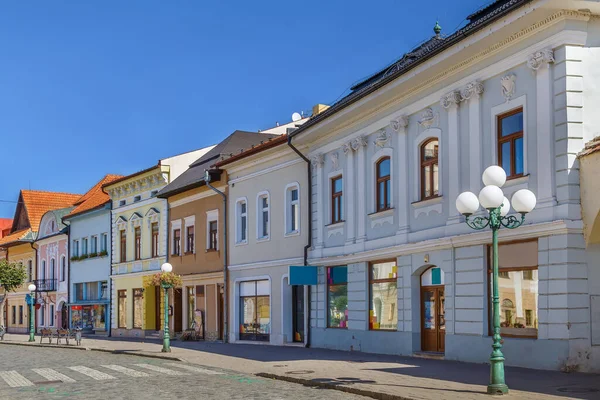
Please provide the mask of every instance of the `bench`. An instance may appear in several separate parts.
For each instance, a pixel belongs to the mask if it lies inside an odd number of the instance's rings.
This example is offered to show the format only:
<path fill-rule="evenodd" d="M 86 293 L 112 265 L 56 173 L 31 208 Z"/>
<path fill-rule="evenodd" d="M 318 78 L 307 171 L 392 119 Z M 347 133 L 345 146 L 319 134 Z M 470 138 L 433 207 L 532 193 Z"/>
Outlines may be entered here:
<path fill-rule="evenodd" d="M 4 341 L 4 336 L 6 333 L 6 328 L 4 326 L 0 325 L 0 340 Z"/>
<path fill-rule="evenodd" d="M 54 335 L 53 331 L 51 329 L 47 328 L 42 328 L 40 331 L 41 338 L 40 339 L 40 344 L 42 344 L 43 339 L 47 338 L 49 340 L 49 344 L 53 343 L 52 342 L 52 339 Z"/>
<path fill-rule="evenodd" d="M 68 329 L 58 329 L 56 334 L 57 340 L 57 345 L 59 345 L 62 338 L 63 339 L 65 340 L 67 345 L 69 345 L 69 339 L 70 333 Z"/>

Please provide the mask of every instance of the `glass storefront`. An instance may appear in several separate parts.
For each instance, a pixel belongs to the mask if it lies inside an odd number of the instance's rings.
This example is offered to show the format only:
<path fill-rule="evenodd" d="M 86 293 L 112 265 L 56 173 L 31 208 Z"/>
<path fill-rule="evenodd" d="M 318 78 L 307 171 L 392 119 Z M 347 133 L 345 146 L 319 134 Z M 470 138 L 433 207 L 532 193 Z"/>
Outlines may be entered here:
<path fill-rule="evenodd" d="M 81 327 L 86 330 L 106 330 L 106 310 L 107 306 L 104 304 L 97 304 L 93 305 L 75 305 L 71 306 L 71 328 Z"/>
<path fill-rule="evenodd" d="M 244 282 L 240 283 L 240 333 L 239 331 L 240 340 L 246 340 L 269 341 L 270 329 L 270 294 L 269 281 L 258 281 Z"/>

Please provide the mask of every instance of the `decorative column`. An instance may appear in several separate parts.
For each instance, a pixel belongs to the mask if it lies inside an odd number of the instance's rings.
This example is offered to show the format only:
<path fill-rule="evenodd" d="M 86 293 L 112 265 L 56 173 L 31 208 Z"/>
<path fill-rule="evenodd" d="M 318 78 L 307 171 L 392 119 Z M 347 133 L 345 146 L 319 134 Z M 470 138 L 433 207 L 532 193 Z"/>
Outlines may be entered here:
<path fill-rule="evenodd" d="M 316 244 L 315 248 L 323 248 L 324 242 L 324 220 L 323 216 L 324 212 L 323 199 L 323 172 L 324 158 L 323 154 L 317 154 L 311 158 L 311 164 L 314 170 L 316 170 L 316 199 L 314 202 L 317 215 L 317 225 L 315 242 Z M 313 198 L 308 200 L 312 202 Z M 308 217 L 312 219 L 312 215 Z"/>
<path fill-rule="evenodd" d="M 481 125 L 480 102 L 480 97 L 484 90 L 483 82 L 474 81 L 469 83 L 462 89 L 461 94 L 463 100 L 468 101 L 469 113 L 469 167 L 470 171 L 469 176 L 469 190 L 478 194 L 480 188 L 481 164 Z"/>
<path fill-rule="evenodd" d="M 536 102 L 537 106 L 536 113 L 537 118 L 536 122 L 537 130 L 536 134 L 537 144 L 537 180 L 538 204 L 537 208 L 542 208 L 554 205 L 554 199 L 552 191 L 553 151 L 552 152 L 553 138 L 552 113 L 553 115 L 552 102 L 553 93 L 552 86 L 552 79 L 550 71 L 550 63 L 554 63 L 554 54 L 552 49 L 545 49 L 530 55 L 527 62 L 528 67 L 531 68 L 536 75 Z"/>
<path fill-rule="evenodd" d="M 397 235 L 406 235 L 410 229 L 409 225 L 408 208 L 410 203 L 409 198 L 408 168 L 407 130 L 409 119 L 407 116 L 401 116 L 389 122 L 391 127 L 397 134 L 397 149 L 396 154 L 397 175 L 396 182 L 398 203 L 396 204 L 398 219 L 398 228 Z"/>
<path fill-rule="evenodd" d="M 459 140 L 459 131 L 458 108 L 462 98 L 460 91 L 456 90 L 443 96 L 440 101 L 441 106 L 448 111 L 448 138 L 447 142 L 448 150 L 448 161 L 444 160 L 444 155 L 440 154 L 442 162 L 438 167 L 439 168 L 438 177 L 442 175 L 443 168 L 448 168 L 448 197 L 451 203 L 458 196 L 460 187 L 460 172 L 459 167 L 460 163 Z M 455 207 L 451 205 L 448 211 L 448 220 L 447 224 L 453 224 L 459 222 L 460 215 Z M 439 192 L 444 193 L 441 186 Z M 443 183 L 443 178 L 438 180 Z"/>
<path fill-rule="evenodd" d="M 357 242 L 363 242 L 366 240 L 366 220 L 367 216 L 366 201 L 366 190 L 358 190 L 356 198 L 358 215 L 357 222 Z M 366 180 L 365 174 L 366 168 L 365 153 L 368 143 L 366 137 L 360 136 L 352 141 L 352 149 L 357 152 L 357 164 L 358 162 L 357 180 L 364 187 Z"/>
<path fill-rule="evenodd" d="M 356 216 L 354 206 L 355 178 L 354 180 L 354 157 L 352 145 L 352 142 L 348 142 L 342 146 L 342 150 L 346 156 L 346 172 L 343 178 L 343 189 L 345 204 L 345 209 L 341 217 L 345 220 L 346 230 L 346 244 L 349 245 L 354 244 L 355 240 L 355 224 Z"/>

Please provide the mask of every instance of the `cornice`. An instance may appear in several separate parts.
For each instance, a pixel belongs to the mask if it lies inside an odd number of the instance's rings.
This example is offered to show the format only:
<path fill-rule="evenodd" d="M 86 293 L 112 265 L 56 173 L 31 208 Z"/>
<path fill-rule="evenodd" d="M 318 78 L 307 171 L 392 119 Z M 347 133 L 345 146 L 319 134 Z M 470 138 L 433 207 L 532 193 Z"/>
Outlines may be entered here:
<path fill-rule="evenodd" d="M 148 175 L 136 177 L 122 182 L 107 190 L 106 191 L 112 200 L 117 200 L 134 195 L 139 194 L 159 187 L 163 187 L 169 182 L 168 172 L 164 172 L 158 169 L 156 171 Z"/>

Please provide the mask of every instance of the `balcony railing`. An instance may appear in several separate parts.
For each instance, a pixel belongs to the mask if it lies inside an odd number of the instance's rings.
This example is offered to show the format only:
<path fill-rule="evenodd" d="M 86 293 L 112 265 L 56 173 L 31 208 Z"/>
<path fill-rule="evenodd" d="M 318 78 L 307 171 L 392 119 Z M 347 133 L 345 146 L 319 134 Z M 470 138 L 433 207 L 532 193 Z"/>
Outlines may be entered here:
<path fill-rule="evenodd" d="M 57 280 L 55 279 L 41 279 L 39 280 L 35 280 L 34 283 L 36 286 L 36 291 L 39 292 L 49 292 L 56 291 L 57 287 Z"/>

